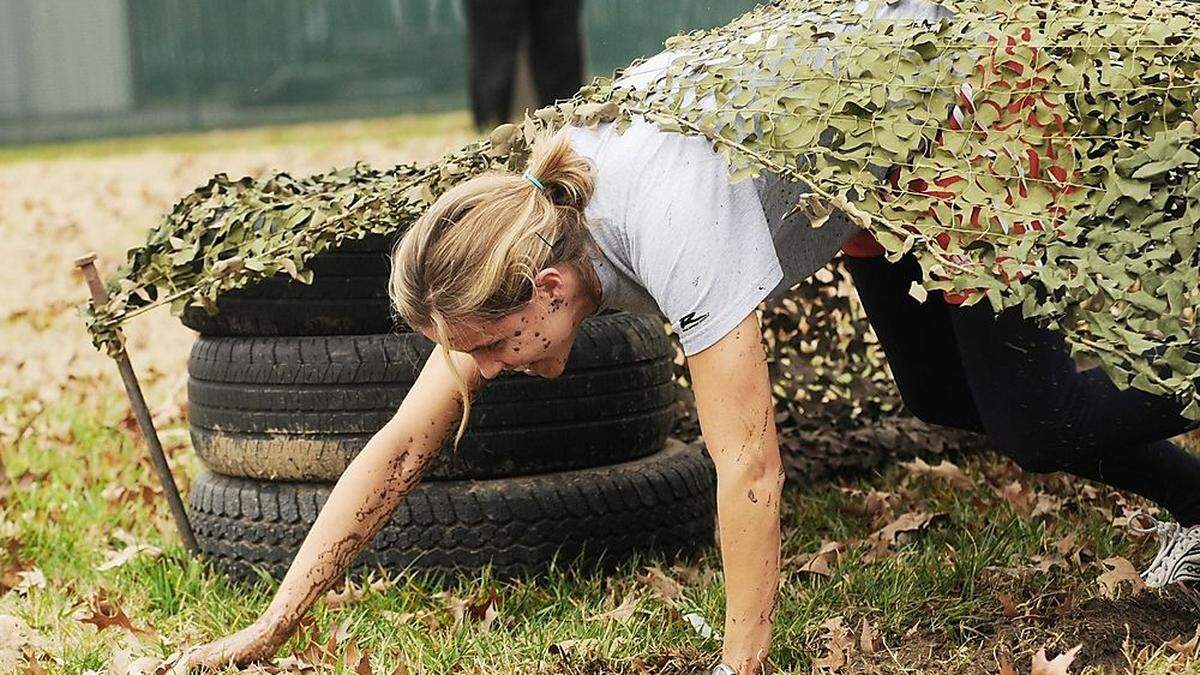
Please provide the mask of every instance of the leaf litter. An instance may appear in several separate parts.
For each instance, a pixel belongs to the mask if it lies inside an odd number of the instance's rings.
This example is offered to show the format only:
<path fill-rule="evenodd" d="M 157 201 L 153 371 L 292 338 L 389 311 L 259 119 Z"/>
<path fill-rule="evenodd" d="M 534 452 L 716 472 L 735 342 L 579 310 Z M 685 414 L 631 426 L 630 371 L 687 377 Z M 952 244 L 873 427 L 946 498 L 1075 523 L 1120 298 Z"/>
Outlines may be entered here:
<path fill-rule="evenodd" d="M 109 361 L 99 360 L 88 367 L 88 357 L 93 354 L 81 332 L 66 329 L 76 327 L 77 319 L 72 316 L 64 320 L 52 317 L 41 323 L 32 320 L 33 310 L 21 308 L 29 313 L 29 322 L 13 314 L 0 328 L 0 335 L 13 336 L 23 331 L 37 338 L 6 341 L 17 349 L 0 355 L 0 373 L 14 373 L 17 377 L 3 380 L 6 387 L 37 393 L 39 389 L 86 388 L 102 381 L 105 392 L 117 392 Z M 1124 635 L 1115 624 L 1116 620 L 1134 624 L 1132 636 L 1142 644 L 1177 645 L 1179 655 L 1195 653 L 1195 626 L 1162 617 L 1187 616 L 1181 609 L 1189 606 L 1171 594 L 1143 593 L 1132 596 L 1131 581 L 1118 581 L 1118 599 L 1080 599 L 1070 604 L 1076 615 L 1061 626 L 1070 634 Z M 1075 512 L 1085 509 L 1103 514 L 1118 527 L 1127 510 L 1120 496 L 1106 489 L 1076 482 L 1068 485 L 1012 473 L 1006 481 L 996 482 L 990 474 L 974 471 L 965 475 L 968 482 L 1007 486 L 1014 510 L 1029 519 L 1051 520 L 1061 511 Z M 169 394 L 177 385 L 177 378 L 168 375 L 181 372 L 192 336 L 173 317 L 149 315 L 128 326 L 139 356 L 151 361 L 145 368 L 152 388 Z M 912 462 L 906 491 L 893 487 L 866 489 L 861 509 L 867 516 L 871 533 L 881 534 L 901 517 L 914 513 L 937 513 L 920 503 L 909 503 L 914 497 L 910 490 L 925 488 L 919 482 L 971 489 L 942 462 L 934 464 Z M 44 403 L 36 398 L 37 405 L 27 411 L 32 417 L 19 416 L 5 421 L 6 445 L 10 434 L 26 442 L 32 437 L 67 448 L 78 442 L 70 426 L 32 414 Z M 457 623 L 455 607 L 460 607 L 461 623 L 493 625 L 500 620 L 498 604 L 487 603 L 478 617 L 477 599 L 445 599 L 446 608 L 437 612 L 409 614 L 409 620 L 440 626 L 443 610 Z M 1061 573 L 1093 565 L 1088 581 L 1094 579 L 1101 569 L 1083 540 L 1064 547 L 1050 546 L 1045 557 L 1050 567 L 1034 573 Z M 0 595 L 10 591 L 18 594 L 23 583 L 27 592 L 45 588 L 37 579 L 42 569 L 33 561 L 7 556 L 0 560 Z M 818 569 L 826 563 L 825 575 L 809 569 L 803 573 L 819 578 L 832 577 L 842 556 L 863 542 L 827 540 L 813 546 L 817 551 L 802 563 L 792 560 L 793 566 L 802 566 L 817 557 L 824 559 L 812 564 Z M 161 498 L 154 485 L 108 485 L 103 496 L 107 504 L 116 507 L 139 503 L 152 506 Z M 657 568 L 657 572 L 646 572 L 648 588 L 659 597 L 673 596 L 670 583 L 661 581 L 660 576 L 681 586 L 699 583 L 680 570 Z M 144 629 L 144 622 L 131 620 L 122 607 L 102 611 L 99 624 L 111 620 L 103 629 L 97 624 L 95 632 L 113 633 L 108 628 L 133 635 Z M 58 289 L 64 308 L 75 303 L 82 294 L 81 280 L 62 275 L 38 289 Z M 184 402 L 161 397 L 154 410 L 161 420 L 177 424 L 187 412 Z M 28 468 L 8 481 L 10 488 L 29 489 L 55 477 Z M 96 223 L 96 233 L 112 251 L 118 251 L 122 240 L 104 229 L 106 217 L 97 219 L 86 207 L 80 210 Z M 625 597 L 604 619 L 635 621 L 637 602 Z M 855 644 L 845 649 L 845 653 L 864 654 L 861 621 L 845 621 Z M 895 529 L 896 536 L 884 550 L 889 553 L 905 539 L 929 528 L 929 522 L 915 530 Z M 128 233 L 137 233 L 136 218 L 127 213 L 111 219 Z M 303 663 L 280 661 L 270 667 L 276 672 L 302 672 Z M 1093 661 L 1094 647 L 1088 646 L 1078 654 L 1076 663 Z M 59 259 L 46 266 L 44 261 L 34 263 L 56 270 L 68 268 L 68 260 Z M 110 569 L 121 566 L 140 555 L 154 555 L 147 549 L 140 549 Z M 127 542 L 109 553 L 115 558 L 137 544 Z M 179 191 L 164 190 L 158 197 L 166 205 Z M 106 462 L 125 461 L 124 456 L 114 451 L 106 455 Z M 12 260 L 8 270 L 17 270 L 28 264 L 23 260 Z M 1163 623 L 1159 632 L 1138 631 L 1153 623 Z M 873 633 L 869 642 L 874 646 L 883 644 L 881 634 Z M 1018 611 L 1026 607 L 1023 596 L 1013 598 Z M 0 218 L 0 228 L 16 221 Z M 1098 624 L 1097 619 L 1112 618 L 1114 622 Z M 0 166 L 0 179 L 11 168 Z M 361 598 L 352 590 L 348 602 Z M 99 378 L 88 379 L 89 367 Z M 1045 627 L 1058 632 L 1059 626 L 1051 624 Z M 129 629 L 122 625 L 120 614 L 129 624 Z M 1093 582 L 1099 595 L 1100 582 Z M 1058 647 L 1060 651 L 1072 645 L 1064 644 Z M 364 650 L 357 653 L 359 665 Z M 126 244 L 134 238 L 125 235 Z M 488 622 L 489 609 L 494 617 Z M 69 207 L 72 199 L 63 202 Z"/>

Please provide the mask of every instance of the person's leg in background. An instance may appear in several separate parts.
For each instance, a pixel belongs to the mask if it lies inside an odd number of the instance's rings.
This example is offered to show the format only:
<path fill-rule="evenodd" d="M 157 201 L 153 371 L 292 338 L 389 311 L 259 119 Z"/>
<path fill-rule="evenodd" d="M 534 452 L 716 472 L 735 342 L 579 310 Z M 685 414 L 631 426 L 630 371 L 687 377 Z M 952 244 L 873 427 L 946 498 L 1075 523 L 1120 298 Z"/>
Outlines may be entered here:
<path fill-rule="evenodd" d="M 1163 545 L 1144 575 L 1152 587 L 1176 581 L 1200 581 L 1200 458 L 1166 440 L 1198 425 L 1181 417 L 1179 403 L 1132 389 L 1120 391 L 1099 368 L 1078 372 L 1062 337 L 1023 319 L 1014 308 L 997 317 L 986 303 L 969 307 L 949 306 L 937 294 L 920 304 L 906 293 L 920 268 L 910 257 L 892 265 L 882 258 L 845 258 L 863 304 L 884 350 L 905 403 L 920 418 L 934 423 L 984 431 L 993 445 L 1030 472 L 1064 471 L 1138 494 L 1164 507 L 1179 522 L 1154 524 Z"/>
<path fill-rule="evenodd" d="M 469 90 L 473 119 L 477 130 L 486 131 L 508 120 L 512 104 L 517 49 L 528 25 L 527 4 L 526 0 L 463 0 L 468 30 Z"/>
<path fill-rule="evenodd" d="M 1172 400 L 1132 389 L 1120 391 L 1099 367 L 1078 373 L 1062 336 L 1037 326 L 1013 308 L 996 317 L 986 302 L 974 306 L 951 308 L 950 313 L 967 379 L 989 439 L 1026 469 L 1035 472 L 1065 471 L 1147 497 L 1169 511 L 1184 526 L 1200 524 L 1200 459 L 1166 440 L 1196 425 L 1180 416 L 1182 406 Z"/>
<path fill-rule="evenodd" d="M 581 20 L 581 0 L 528 0 L 527 4 L 530 20 L 530 57 L 532 74 L 540 106 L 548 105 L 559 99 L 571 98 L 582 86 L 584 66 L 583 42 Z"/>
<path fill-rule="evenodd" d="M 919 419 L 928 423 L 980 432 L 984 430 L 964 374 L 946 304 L 939 299 L 931 297 L 924 303 L 917 302 L 908 292 L 912 282 L 918 278 L 921 269 L 913 258 L 906 257 L 896 263 L 890 263 L 882 257 L 856 257 L 847 255 L 843 258 L 874 331 L 884 350 L 895 381 L 907 409 Z"/>

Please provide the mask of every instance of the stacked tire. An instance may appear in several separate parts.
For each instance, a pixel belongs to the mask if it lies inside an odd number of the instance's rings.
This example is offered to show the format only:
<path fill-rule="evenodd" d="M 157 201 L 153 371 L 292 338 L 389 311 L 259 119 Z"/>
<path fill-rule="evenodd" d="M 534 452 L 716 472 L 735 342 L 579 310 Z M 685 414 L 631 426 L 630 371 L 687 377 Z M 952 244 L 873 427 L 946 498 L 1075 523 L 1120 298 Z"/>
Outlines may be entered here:
<path fill-rule="evenodd" d="M 550 381 L 517 374 L 500 376 L 479 393 L 457 451 L 448 444 L 355 564 L 355 568 L 472 574 L 490 565 L 496 576 L 539 575 L 554 564 L 605 570 L 635 554 L 667 556 L 700 551 L 712 543 L 716 487 L 711 463 L 694 448 L 669 439 L 676 409 L 672 365 L 674 350 L 657 319 L 615 312 L 585 320 L 562 377 Z M 219 297 L 215 317 L 195 308 L 184 313 L 184 324 L 200 332 L 189 361 L 189 413 L 193 445 L 208 469 L 194 480 L 190 496 L 191 520 L 202 549 L 219 568 L 238 579 L 254 579 L 261 571 L 282 577 L 340 474 L 371 437 L 393 415 L 435 345 L 419 334 L 393 324 L 387 297 L 389 238 L 376 237 L 344 245 L 315 258 L 311 286 L 278 277 Z"/>

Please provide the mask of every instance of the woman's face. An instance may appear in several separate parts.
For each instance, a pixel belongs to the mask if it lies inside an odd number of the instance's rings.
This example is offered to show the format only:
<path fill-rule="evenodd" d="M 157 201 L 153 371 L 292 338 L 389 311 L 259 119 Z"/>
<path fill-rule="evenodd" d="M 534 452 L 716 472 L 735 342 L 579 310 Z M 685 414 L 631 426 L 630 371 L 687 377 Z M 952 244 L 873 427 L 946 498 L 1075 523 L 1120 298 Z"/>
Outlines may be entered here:
<path fill-rule="evenodd" d="M 595 302 L 584 289 L 580 275 L 571 265 L 543 269 L 535 278 L 535 296 L 520 309 L 494 320 L 463 319 L 449 325 L 451 349 L 470 354 L 475 360 L 482 376 L 487 379 L 494 379 L 504 370 L 523 371 L 528 374 L 553 379 L 562 374 L 582 320 L 597 310 Z M 431 328 L 421 332 L 432 340 L 436 338 Z"/>

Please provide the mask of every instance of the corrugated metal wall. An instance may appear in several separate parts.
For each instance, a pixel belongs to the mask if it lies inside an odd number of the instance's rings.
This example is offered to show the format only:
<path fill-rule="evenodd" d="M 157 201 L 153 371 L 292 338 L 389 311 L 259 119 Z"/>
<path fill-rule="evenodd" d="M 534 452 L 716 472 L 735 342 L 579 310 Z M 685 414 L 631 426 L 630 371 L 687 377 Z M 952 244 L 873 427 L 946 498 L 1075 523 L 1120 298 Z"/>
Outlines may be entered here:
<path fill-rule="evenodd" d="M 203 128 L 447 109 L 465 105 L 466 79 L 465 28 L 460 0 L 0 0 L 0 143 L 28 142 L 48 139 Z M 590 74 L 606 74 L 636 58 L 657 52 L 666 37 L 682 30 L 718 25 L 755 5 L 754 0 L 583 0 Z"/>

